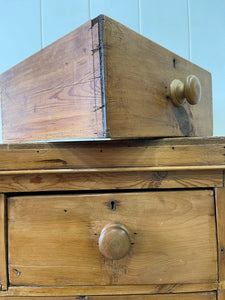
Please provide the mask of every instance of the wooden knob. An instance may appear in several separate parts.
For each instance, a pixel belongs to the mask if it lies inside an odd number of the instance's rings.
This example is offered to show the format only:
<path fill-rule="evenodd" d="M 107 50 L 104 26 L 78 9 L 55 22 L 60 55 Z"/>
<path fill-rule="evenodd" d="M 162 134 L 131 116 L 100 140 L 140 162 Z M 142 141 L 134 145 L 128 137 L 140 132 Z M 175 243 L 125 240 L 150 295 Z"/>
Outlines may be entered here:
<path fill-rule="evenodd" d="M 126 228 L 126 227 L 121 224 L 109 224 L 104 227 L 101 233 L 99 240 L 99 249 L 102 254 L 107 258 L 115 260 L 118 260 L 122 258 L 127 255 L 130 249 L 130 245 L 131 245 L 129 234 Z"/>
<path fill-rule="evenodd" d="M 189 104 L 194 105 L 198 103 L 200 101 L 201 97 L 201 84 L 198 78 L 194 75 L 189 75 L 186 80 L 185 83 L 177 79 L 173 80 L 170 85 L 170 96 L 174 105 L 178 107 L 178 106 L 182 105 L 185 101 L 185 99 L 187 100 Z"/>

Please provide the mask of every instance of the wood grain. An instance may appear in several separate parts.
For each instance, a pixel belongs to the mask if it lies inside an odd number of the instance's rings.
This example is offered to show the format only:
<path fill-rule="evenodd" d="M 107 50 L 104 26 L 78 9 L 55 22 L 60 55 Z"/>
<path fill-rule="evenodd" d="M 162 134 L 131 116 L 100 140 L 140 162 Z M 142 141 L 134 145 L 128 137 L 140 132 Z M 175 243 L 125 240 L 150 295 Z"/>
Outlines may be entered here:
<path fill-rule="evenodd" d="M 6 247 L 6 242 L 7 244 L 6 237 L 6 205 L 5 196 L 2 194 L 0 194 L 0 289 L 5 290 L 7 289 L 7 284 L 8 280 L 7 275 L 7 266 Z"/>
<path fill-rule="evenodd" d="M 216 300 L 216 293 L 214 293 L 210 292 L 212 293 L 208 293 L 198 294 L 200 293 L 194 294 L 189 294 L 163 295 L 145 295 L 137 296 L 139 295 L 131 296 L 93 296 L 87 297 L 87 300 L 134 300 L 138 299 L 143 300 L 165 300 L 169 299 L 174 300 Z"/>
<path fill-rule="evenodd" d="M 102 35 L 104 46 L 105 82 L 107 109 L 107 131 L 109 137 L 149 137 L 182 136 L 209 136 L 213 135 L 212 113 L 212 93 L 211 74 L 195 65 L 160 46 L 150 40 L 105 16 L 99 21 L 103 23 L 103 31 Z M 202 97 L 199 104 L 192 106 L 187 103 L 178 108 L 174 106 L 169 98 L 169 91 L 170 83 L 175 79 L 179 79 L 184 82 L 188 75 L 196 75 L 200 80 L 202 87 Z"/>
<path fill-rule="evenodd" d="M 180 188 L 216 187 L 223 187 L 223 181 L 222 170 L 184 171 L 161 171 L 150 172 L 146 171 L 142 172 L 138 171 L 134 172 L 89 172 L 67 173 L 56 170 L 54 173 L 43 174 L 44 172 L 33 171 L 33 174 L 24 174 L 0 175 L 0 191 L 5 193 L 10 192 L 27 192 L 50 191 L 63 191 L 86 190 L 112 190 L 135 189 L 147 189 Z"/>
<path fill-rule="evenodd" d="M 37 196 L 12 197 L 8 199 L 9 264 L 9 278 L 10 284 L 40 286 L 93 285 L 159 284 L 174 283 L 212 282 L 217 280 L 217 256 L 213 191 L 208 190 L 195 190 L 191 191 L 168 191 L 144 193 L 122 193 L 108 194 Z M 132 239 L 132 247 L 129 255 L 118 261 L 112 261 L 103 258 L 98 249 L 98 239 L 102 228 L 110 222 L 120 222 L 128 228 L 129 232 L 133 232 Z M 111 211 L 108 204 L 112 200 L 117 201 L 117 211 Z"/>
<path fill-rule="evenodd" d="M 201 294 L 197 293 L 198 294 L 191 294 L 169 295 L 157 295 L 149 296 L 145 295 L 125 296 L 89 296 L 85 297 L 85 296 L 82 298 L 78 296 L 72 297 L 19 297 L 7 297 L 2 297 L 0 296 L 2 300 L 76 300 L 74 299 L 81 300 L 118 300 L 132 300 L 136 299 L 149 300 L 164 300 L 169 299 L 176 300 L 180 299 L 185 300 L 212 300 L 216 299 L 216 293 L 205 293 Z"/>
<path fill-rule="evenodd" d="M 218 300 L 225 300 L 225 290 L 218 290 Z"/>
<path fill-rule="evenodd" d="M 80 299 L 77 297 L 76 296 L 70 297 L 48 297 L 44 296 L 40 297 L 31 297 L 33 296 L 25 297 L 21 297 L 5 296 L 5 297 L 0 295 L 1 299 L 2 300 L 71 300 Z M 81 299 L 79 300 L 82 300 L 82 297 Z M 84 298 L 83 300 L 85 300 Z"/>
<path fill-rule="evenodd" d="M 225 278 L 225 217 L 224 219 L 225 213 L 225 188 L 217 188 L 216 191 L 216 206 L 217 226 L 218 248 L 218 259 L 219 267 L 218 265 L 219 271 L 219 280 L 224 282 Z"/>
<path fill-rule="evenodd" d="M 77 296 L 90 295 L 132 295 L 163 294 L 186 293 L 192 293 L 197 292 L 197 293 L 209 291 L 216 291 L 218 287 L 218 283 L 199 283 L 186 284 L 150 285 L 122 285 L 118 286 L 114 285 L 108 286 L 82 286 L 74 287 L 76 286 L 58 287 L 39 287 L 13 286 L 9 287 L 8 292 L 0 291 L 0 297 L 8 296 L 15 296 L 38 297 L 42 296 L 46 297 L 51 296 L 65 296 L 67 297 L 77 295 Z"/>
<path fill-rule="evenodd" d="M 80 138 L 94 138 L 103 136 L 103 129 L 102 116 L 98 109 L 102 106 L 101 101 L 100 67 L 98 61 L 99 52 L 96 46 L 98 43 L 98 36 L 92 32 L 91 20 L 74 31 L 17 65 L 0 76 L 0 81 L 2 88 L 2 106 L 3 142 L 17 142 L 39 140 L 50 140 Z"/>
<path fill-rule="evenodd" d="M 0 87 L 2 99 L 3 141 L 7 143 L 33 141 L 83 139 L 178 136 L 209 136 L 213 135 L 212 118 L 212 99 L 211 74 L 188 61 L 167 50 L 119 23 L 107 17 L 102 16 L 86 23 L 80 27 L 4 73 L 0 77 Z M 202 89 L 202 98 L 199 104 L 194 107 L 186 104 L 179 108 L 174 107 L 169 97 L 169 87 L 172 80 L 176 78 L 183 80 L 190 74 L 197 75 L 201 81 Z"/>
<path fill-rule="evenodd" d="M 225 168 L 225 138 L 176 138 L 172 139 L 166 139 L 144 140 L 116 141 L 94 142 L 42 143 L 19 144 L 7 145 L 0 145 L 1 157 L 1 162 L 0 171 L 14 171 L 19 170 L 20 174 L 29 170 L 38 169 L 42 171 L 53 169 L 78 169 L 81 171 L 87 169 L 93 169 L 101 171 L 106 168 L 110 168 L 115 170 L 121 168 L 130 168 L 134 171 L 134 168 L 142 168 L 151 171 L 174 169 L 197 169 L 202 167 L 206 168 Z"/>

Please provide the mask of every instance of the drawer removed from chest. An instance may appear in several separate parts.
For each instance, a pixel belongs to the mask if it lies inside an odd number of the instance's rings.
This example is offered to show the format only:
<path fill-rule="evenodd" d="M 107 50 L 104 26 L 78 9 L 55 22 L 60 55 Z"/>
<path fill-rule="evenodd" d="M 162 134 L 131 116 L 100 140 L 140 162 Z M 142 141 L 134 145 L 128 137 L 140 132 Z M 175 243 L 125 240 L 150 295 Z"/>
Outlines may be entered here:
<path fill-rule="evenodd" d="M 8 143 L 21 141 L 90 139 L 183 136 L 209 136 L 213 135 L 212 118 L 212 97 L 211 74 L 197 66 L 111 19 L 104 16 L 99 16 L 29 58 L 6 72 L 0 76 L 3 131 L 3 141 Z"/>
<path fill-rule="evenodd" d="M 86 285 L 115 285 L 188 283 L 215 282 L 217 278 L 217 253 L 214 202 L 213 190 L 184 190 L 182 191 L 170 191 L 127 193 L 70 195 L 55 195 L 21 196 L 8 198 L 8 248 L 9 284 L 14 285 L 49 286 Z"/>

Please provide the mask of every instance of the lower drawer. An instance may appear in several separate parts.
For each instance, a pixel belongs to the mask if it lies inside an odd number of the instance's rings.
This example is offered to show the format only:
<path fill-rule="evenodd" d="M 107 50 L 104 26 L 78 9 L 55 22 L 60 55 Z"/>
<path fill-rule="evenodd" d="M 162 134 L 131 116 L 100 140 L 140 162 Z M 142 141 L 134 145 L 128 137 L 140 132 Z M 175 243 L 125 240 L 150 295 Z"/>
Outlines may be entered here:
<path fill-rule="evenodd" d="M 8 198 L 8 244 L 9 284 L 14 285 L 47 286 L 82 285 L 110 285 L 188 283 L 213 282 L 217 281 L 217 255 L 214 202 L 213 190 L 183 190 L 181 191 L 169 191 L 81 195 L 61 195 L 21 196 Z M 110 251 L 123 251 L 127 247 L 123 258 L 116 259 L 104 256 L 105 251 L 110 255 Z M 109 242 L 105 247 L 103 242 L 107 226 L 109 226 Z M 119 239 L 112 237 L 114 233 L 119 235 Z M 110 226 L 116 224 L 116 228 Z M 150 299 L 155 299 L 149 295 Z"/>

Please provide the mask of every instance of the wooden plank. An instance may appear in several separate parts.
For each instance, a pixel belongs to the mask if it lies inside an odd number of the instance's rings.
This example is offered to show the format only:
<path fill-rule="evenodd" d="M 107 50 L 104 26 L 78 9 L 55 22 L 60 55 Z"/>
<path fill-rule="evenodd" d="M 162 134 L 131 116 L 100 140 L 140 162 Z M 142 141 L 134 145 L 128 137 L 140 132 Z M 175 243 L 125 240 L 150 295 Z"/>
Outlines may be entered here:
<path fill-rule="evenodd" d="M 7 292 L 0 292 L 0 297 L 8 296 L 31 296 L 36 297 L 45 296 L 43 297 L 52 296 L 65 296 L 67 297 L 77 295 L 77 296 L 90 295 L 117 295 L 158 294 L 165 294 L 186 293 L 197 292 L 216 291 L 218 287 L 218 283 L 196 283 L 190 284 L 184 283 L 186 284 L 150 285 L 140 285 L 102 286 L 82 286 L 76 287 L 72 286 L 62 287 L 56 286 L 58 287 L 17 287 L 19 286 L 9 287 Z"/>
<path fill-rule="evenodd" d="M 84 169 L 125 168 L 139 168 L 144 168 L 150 171 L 189 168 L 225 168 L 225 138 L 219 138 L 199 139 L 191 138 L 177 139 L 166 139 L 127 141 L 85 142 L 63 143 L 44 143 L 5 145 L 0 145 L 1 161 L 0 171 L 18 170 L 21 172 L 34 169 L 46 170 L 53 169 Z"/>
<path fill-rule="evenodd" d="M 108 194 L 35 196 L 13 197 L 8 199 L 9 267 L 9 280 L 11 285 L 53 286 L 76 285 L 103 285 L 152 284 L 208 282 L 217 281 L 217 255 L 213 190 L 188 190 L 186 191 L 170 191 L 135 193 L 120 193 Z M 130 254 L 118 261 L 112 261 L 104 258 L 100 253 L 98 247 L 98 240 L 102 229 L 107 223 L 119 222 L 123 224 L 129 229 L 132 244 Z M 109 205 L 111 200 L 117 201 L 119 207 L 114 211 L 110 210 Z"/>
<path fill-rule="evenodd" d="M 1 300 L 71 300 L 80 299 L 77 297 L 76 296 L 70 297 L 45 297 L 47 296 L 37 297 L 28 296 L 23 297 L 7 296 L 1 296 L 0 294 Z M 82 300 L 82 297 L 81 299 L 79 300 Z M 85 298 L 83 299 L 84 300 L 85 300 Z"/>
<path fill-rule="evenodd" d="M 160 295 L 148 296 L 144 295 L 126 296 L 97 296 L 91 297 L 93 296 L 81 297 L 44 297 L 46 296 L 40 297 L 16 297 L 16 300 L 68 300 L 73 300 L 77 299 L 84 300 L 113 300 L 117 299 L 122 300 L 132 300 L 136 299 L 151 300 L 162 300 L 171 299 L 176 300 L 180 299 L 185 300 L 216 300 L 216 294 L 214 293 L 205 293 L 201 294 L 197 293 L 198 294 L 190 294 L 170 295 Z M 15 300 L 15 297 L 2 297 L 0 296 L 2 300 Z"/>
<path fill-rule="evenodd" d="M 218 300 L 225 300 L 225 290 L 218 290 Z"/>
<path fill-rule="evenodd" d="M 216 207 L 217 227 L 218 247 L 218 259 L 219 267 L 218 265 L 219 271 L 219 278 L 220 282 L 225 280 L 225 188 L 217 188 L 216 191 Z"/>
<path fill-rule="evenodd" d="M 211 293 L 203 293 L 181 294 L 171 295 L 173 294 L 167 295 L 145 295 L 137 296 L 139 295 L 123 296 L 93 296 L 87 297 L 87 300 L 118 300 L 116 299 L 123 300 L 134 300 L 138 299 L 143 300 L 165 300 L 169 299 L 174 300 L 216 300 L 216 293 L 209 292 Z"/>
<path fill-rule="evenodd" d="M 0 190 L 5 193 L 10 192 L 23 192 L 46 191 L 92 190 L 139 189 L 147 189 L 180 188 L 216 187 L 223 187 L 223 181 L 222 170 L 173 171 L 167 172 L 168 171 L 142 172 L 138 171 L 134 172 L 109 172 L 84 172 L 72 173 L 60 172 L 56 170 L 52 173 L 42 174 L 45 172 L 37 172 L 33 174 L 22 174 L 4 175 L 0 176 Z"/>
<path fill-rule="evenodd" d="M 0 242 L 1 240 L 0 247 L 0 285 L 2 290 L 6 290 L 7 288 L 7 281 L 8 283 L 7 274 L 7 266 L 6 247 L 6 207 L 5 196 L 2 194 L 0 194 Z"/>
<path fill-rule="evenodd" d="M 107 132 L 109 137 L 127 137 L 194 136 L 209 136 L 213 135 L 212 116 L 212 91 L 211 74 L 186 60 L 163 48 L 139 34 L 135 32 L 107 17 L 103 16 L 101 20 L 103 29 L 102 37 L 104 45 L 105 83 L 107 106 Z M 186 77 L 191 74 L 197 75 L 200 80 L 202 87 L 202 97 L 200 102 L 196 105 L 192 106 L 186 103 L 182 106 L 178 108 L 173 105 L 169 97 L 170 84 L 175 78 L 185 82 Z"/>
<path fill-rule="evenodd" d="M 47 140 L 79 138 L 95 138 L 103 135 L 103 125 L 101 121 L 102 117 L 98 110 L 101 100 L 100 68 L 98 63 L 93 61 L 93 51 L 99 52 L 97 48 L 93 50 L 93 46 L 98 42 L 94 40 L 99 37 L 92 34 L 91 21 L 89 21 L 82 26 L 19 64 L 1 75 L 0 80 L 2 87 L 2 106 L 3 140 L 6 142 L 17 142 L 39 140 Z M 97 60 L 98 53 L 95 53 L 95 61 Z"/>

